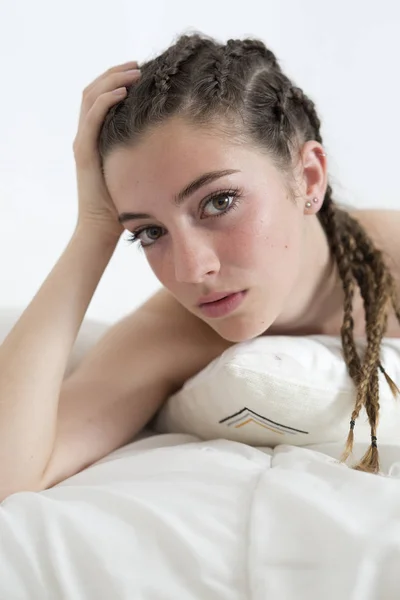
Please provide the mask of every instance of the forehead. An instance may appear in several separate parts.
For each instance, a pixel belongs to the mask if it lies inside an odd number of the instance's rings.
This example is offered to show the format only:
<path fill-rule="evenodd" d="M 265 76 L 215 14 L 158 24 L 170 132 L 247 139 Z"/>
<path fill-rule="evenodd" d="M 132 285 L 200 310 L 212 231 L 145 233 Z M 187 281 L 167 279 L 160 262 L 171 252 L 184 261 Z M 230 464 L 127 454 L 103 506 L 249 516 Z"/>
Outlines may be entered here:
<path fill-rule="evenodd" d="M 236 169 L 250 176 L 256 176 L 258 171 L 271 174 L 272 164 L 267 157 L 239 139 L 210 127 L 197 127 L 180 119 L 173 119 L 158 126 L 144 136 L 137 145 L 127 148 L 117 148 L 105 159 L 104 170 L 107 185 L 114 200 L 127 200 L 127 195 L 132 200 L 134 196 L 139 197 L 143 194 L 148 198 L 158 196 L 168 190 L 168 194 L 177 192 L 194 179 L 207 172 L 226 169 Z"/>
<path fill-rule="evenodd" d="M 117 148 L 106 159 L 104 169 L 107 177 L 113 178 L 114 174 L 125 174 L 128 170 L 132 172 L 137 171 L 141 173 L 162 170 L 168 173 L 172 167 L 186 168 L 199 163 L 203 164 L 209 158 L 213 160 L 219 160 L 232 154 L 237 145 L 231 138 L 210 128 L 202 127 L 196 127 L 180 119 L 172 119 L 148 132 L 141 138 L 140 142 L 129 148 Z"/>

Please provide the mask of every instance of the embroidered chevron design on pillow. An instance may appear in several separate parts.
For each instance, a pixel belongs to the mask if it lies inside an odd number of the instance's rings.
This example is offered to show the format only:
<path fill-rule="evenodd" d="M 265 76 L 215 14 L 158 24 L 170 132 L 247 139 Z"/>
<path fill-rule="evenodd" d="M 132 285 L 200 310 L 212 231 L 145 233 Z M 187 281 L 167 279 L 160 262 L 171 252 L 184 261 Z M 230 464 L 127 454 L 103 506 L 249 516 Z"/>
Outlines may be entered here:
<path fill-rule="evenodd" d="M 308 435 L 309 432 L 297 429 L 287 426 L 281 424 L 262 416 L 248 408 L 244 407 L 243 409 L 219 421 L 220 424 L 224 423 L 228 426 L 238 428 L 243 427 L 251 423 L 254 423 L 265 428 L 281 434 L 288 433 L 286 434 L 296 435 L 299 433 Z"/>

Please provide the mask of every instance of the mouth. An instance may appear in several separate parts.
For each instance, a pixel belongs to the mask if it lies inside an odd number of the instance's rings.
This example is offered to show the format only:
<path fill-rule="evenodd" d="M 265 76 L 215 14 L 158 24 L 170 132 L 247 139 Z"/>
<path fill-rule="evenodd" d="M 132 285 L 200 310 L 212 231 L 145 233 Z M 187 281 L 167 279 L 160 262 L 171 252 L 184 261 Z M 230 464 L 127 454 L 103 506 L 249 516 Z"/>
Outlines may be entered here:
<path fill-rule="evenodd" d="M 216 300 L 202 303 L 198 305 L 200 309 L 206 316 L 213 318 L 224 316 L 234 311 L 241 303 L 246 295 L 248 290 L 244 290 L 237 292 L 231 293 Z"/>
<path fill-rule="evenodd" d="M 198 306 L 200 306 L 218 301 L 225 298 L 238 292 L 234 291 L 227 291 L 223 292 L 217 292 L 201 297 L 198 303 Z"/>

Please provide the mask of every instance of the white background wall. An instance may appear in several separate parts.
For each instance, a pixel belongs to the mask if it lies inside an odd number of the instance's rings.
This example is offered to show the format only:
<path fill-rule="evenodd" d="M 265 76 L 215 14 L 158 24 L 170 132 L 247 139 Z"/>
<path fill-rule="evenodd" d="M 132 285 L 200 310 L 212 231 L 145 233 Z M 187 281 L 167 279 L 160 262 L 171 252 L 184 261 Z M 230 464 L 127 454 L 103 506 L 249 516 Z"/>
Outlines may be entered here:
<path fill-rule="evenodd" d="M 77 216 L 76 184 L 72 145 L 76 133 L 82 89 L 110 66 L 136 59 L 142 61 L 164 50 L 178 34 L 198 30 L 224 41 L 231 37 L 258 36 L 274 51 L 288 75 L 315 101 L 323 124 L 322 130 L 332 183 L 337 198 L 360 207 L 400 208 L 398 141 L 400 137 L 399 99 L 400 5 L 396 0 L 337 0 L 331 3 L 314 0 L 249 0 L 245 2 L 206 0 L 197 3 L 154 0 L 149 2 L 82 0 L 55 1 L 47 0 L 0 1 L 0 307 L 26 307 L 70 240 Z M 142 253 L 127 244 L 123 235 L 89 306 L 87 317 L 113 322 L 134 309 L 159 287 Z"/>

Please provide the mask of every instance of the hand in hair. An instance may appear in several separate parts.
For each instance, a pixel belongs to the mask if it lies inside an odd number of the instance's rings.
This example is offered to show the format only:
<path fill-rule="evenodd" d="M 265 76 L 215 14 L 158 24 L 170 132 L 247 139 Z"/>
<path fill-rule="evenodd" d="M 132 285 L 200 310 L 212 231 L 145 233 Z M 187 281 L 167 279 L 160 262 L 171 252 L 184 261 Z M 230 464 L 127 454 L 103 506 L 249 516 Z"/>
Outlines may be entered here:
<path fill-rule="evenodd" d="M 119 223 L 116 209 L 110 196 L 103 176 L 97 144 L 100 129 L 107 111 L 115 104 L 123 99 L 127 92 L 126 88 L 121 86 L 130 85 L 139 79 L 140 74 L 136 60 L 110 68 L 84 89 L 77 134 L 73 144 L 74 155 L 76 164 L 79 208 L 78 221 L 77 226 L 88 225 L 105 234 L 119 238 L 123 230 L 123 226 Z"/>

